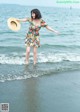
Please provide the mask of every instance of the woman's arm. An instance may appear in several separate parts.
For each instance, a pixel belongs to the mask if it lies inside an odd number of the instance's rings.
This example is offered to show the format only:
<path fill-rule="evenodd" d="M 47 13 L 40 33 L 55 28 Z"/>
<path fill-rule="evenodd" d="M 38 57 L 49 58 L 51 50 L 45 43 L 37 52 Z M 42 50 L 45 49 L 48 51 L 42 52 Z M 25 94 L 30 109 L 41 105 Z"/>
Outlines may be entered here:
<path fill-rule="evenodd" d="M 28 21 L 28 18 L 23 18 L 25 19 L 17 19 L 18 22 L 24 22 Z"/>
<path fill-rule="evenodd" d="M 46 26 L 46 30 L 47 28 L 48 30 L 53 32 L 57 34 L 61 34 L 59 32 L 53 29 L 49 26 Z"/>

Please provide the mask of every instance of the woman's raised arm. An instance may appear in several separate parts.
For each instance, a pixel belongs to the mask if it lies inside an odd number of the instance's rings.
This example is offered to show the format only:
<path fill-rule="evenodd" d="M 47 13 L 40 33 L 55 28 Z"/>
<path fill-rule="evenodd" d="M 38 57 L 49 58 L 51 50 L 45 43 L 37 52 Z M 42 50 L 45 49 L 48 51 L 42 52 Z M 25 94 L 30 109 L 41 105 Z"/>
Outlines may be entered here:
<path fill-rule="evenodd" d="M 18 19 L 16 20 L 20 22 L 24 22 L 28 21 L 28 18 L 23 18 L 25 19 Z"/>

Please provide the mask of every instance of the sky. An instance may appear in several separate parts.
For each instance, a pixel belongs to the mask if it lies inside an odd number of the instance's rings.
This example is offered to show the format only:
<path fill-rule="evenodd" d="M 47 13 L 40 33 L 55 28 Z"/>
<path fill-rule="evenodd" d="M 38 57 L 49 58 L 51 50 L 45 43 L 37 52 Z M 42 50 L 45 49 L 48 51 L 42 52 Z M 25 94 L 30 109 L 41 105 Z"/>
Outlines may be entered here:
<path fill-rule="evenodd" d="M 31 6 L 29 5 L 34 6 L 46 6 L 55 7 L 53 6 L 62 7 L 71 7 L 69 6 L 80 8 L 80 0 L 4 0 L 0 0 L 0 4 L 6 3 L 4 4 L 8 3 L 6 4 L 17 4 Z M 66 3 L 68 2 L 64 3 L 59 3 L 62 1 L 64 2 L 65 1 L 70 1 L 73 3 Z M 79 3 L 74 3 L 76 1 Z M 59 2 L 58 3 L 58 1 L 59 1 Z"/>

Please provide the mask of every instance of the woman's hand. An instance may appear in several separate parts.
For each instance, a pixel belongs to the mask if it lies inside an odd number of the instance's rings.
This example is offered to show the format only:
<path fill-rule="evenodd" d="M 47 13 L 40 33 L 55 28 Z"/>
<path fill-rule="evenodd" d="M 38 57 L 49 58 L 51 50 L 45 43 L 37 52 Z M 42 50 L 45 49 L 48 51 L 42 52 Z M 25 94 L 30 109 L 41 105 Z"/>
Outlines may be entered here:
<path fill-rule="evenodd" d="M 17 22 L 20 22 L 20 19 L 16 19 Z"/>
<path fill-rule="evenodd" d="M 58 36 L 60 33 L 59 31 L 55 31 L 55 32 Z"/>

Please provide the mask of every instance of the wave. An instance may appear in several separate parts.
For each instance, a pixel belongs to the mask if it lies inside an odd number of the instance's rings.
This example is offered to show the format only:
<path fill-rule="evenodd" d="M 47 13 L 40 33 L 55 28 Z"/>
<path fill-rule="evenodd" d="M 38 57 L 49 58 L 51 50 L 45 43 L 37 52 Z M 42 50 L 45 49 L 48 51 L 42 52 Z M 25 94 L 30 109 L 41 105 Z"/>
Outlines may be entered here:
<path fill-rule="evenodd" d="M 40 54 L 39 57 L 39 62 L 57 62 L 70 61 L 74 61 L 72 62 L 76 61 L 80 61 L 80 54 L 68 53 L 50 53 L 46 54 Z"/>
<path fill-rule="evenodd" d="M 28 79 L 33 77 L 37 78 L 35 77 L 40 77 L 44 75 L 50 76 L 51 75 L 57 74 L 63 72 L 71 71 L 80 70 L 80 63 L 76 63 L 72 64 L 74 63 L 68 63 L 66 62 L 61 64 L 59 63 L 52 64 L 50 63 L 45 64 L 47 63 L 41 63 L 36 65 L 38 66 L 33 66 L 33 64 L 29 64 L 29 66 L 25 65 L 21 66 L 22 65 L 15 65 L 17 66 L 13 65 L 7 65 L 6 67 L 6 64 L 5 64 L 1 66 L 0 67 L 0 82 L 10 81 L 17 80 L 21 80 Z"/>
<path fill-rule="evenodd" d="M 2 31 L 0 32 L 1 36 L 3 34 L 17 34 L 17 32 L 10 31 L 6 30 L 8 31 Z"/>
<path fill-rule="evenodd" d="M 75 49 L 80 49 L 80 45 L 61 45 L 63 44 L 59 45 L 60 44 L 56 45 L 54 44 L 55 45 L 51 44 L 43 44 L 42 43 L 41 48 L 47 48 L 45 47 L 50 48 L 63 48 L 64 49 L 68 48 Z M 14 50 L 17 51 L 21 50 L 25 50 L 25 47 L 23 46 L 14 46 L 16 45 L 13 46 L 9 45 L 11 46 L 7 45 L 9 46 L 0 46 L 0 50 L 6 50 L 7 52 L 7 48 L 9 52 L 9 50 L 13 52 Z M 22 39 L 21 38 L 21 40 L 22 40 Z"/>
<path fill-rule="evenodd" d="M 13 45 L 15 46 L 11 46 L 7 45 L 9 46 L 0 46 L 0 52 L 4 52 L 4 53 L 8 52 L 6 53 L 11 52 L 18 52 L 26 50 L 24 49 L 26 48 L 19 46 L 17 46 Z"/>
<path fill-rule="evenodd" d="M 7 38 L 7 41 L 9 36 L 10 38 L 8 39 L 12 38 L 15 38 L 13 39 L 20 37 L 18 38 L 23 37 L 25 37 L 26 33 L 24 31 L 24 35 L 23 33 L 19 31 L 20 32 L 15 32 L 8 30 L 4 30 L 6 31 L 0 31 L 0 35 L 3 37 L 4 35 L 4 39 Z M 3 39 L 3 38 L 2 37 L 2 39 Z"/>
<path fill-rule="evenodd" d="M 77 62 L 80 62 L 80 54 L 68 53 L 46 53 L 48 54 L 43 53 L 39 53 L 38 56 L 38 63 L 47 63 L 47 62 L 51 63 L 55 63 L 60 62 L 60 63 L 66 61 L 75 62 L 79 61 Z M 4 54 L 0 54 L 0 64 L 16 64 L 20 65 L 25 64 L 25 53 L 22 54 L 22 53 L 17 54 L 19 53 L 13 53 L 8 55 Z M 30 57 L 30 62 L 34 61 L 33 60 L 33 55 L 31 52 Z"/>
<path fill-rule="evenodd" d="M 49 47 L 62 48 L 80 48 L 80 45 L 65 45 L 59 44 L 61 45 L 57 44 L 59 45 L 47 44 L 42 44 L 42 47 Z"/>

